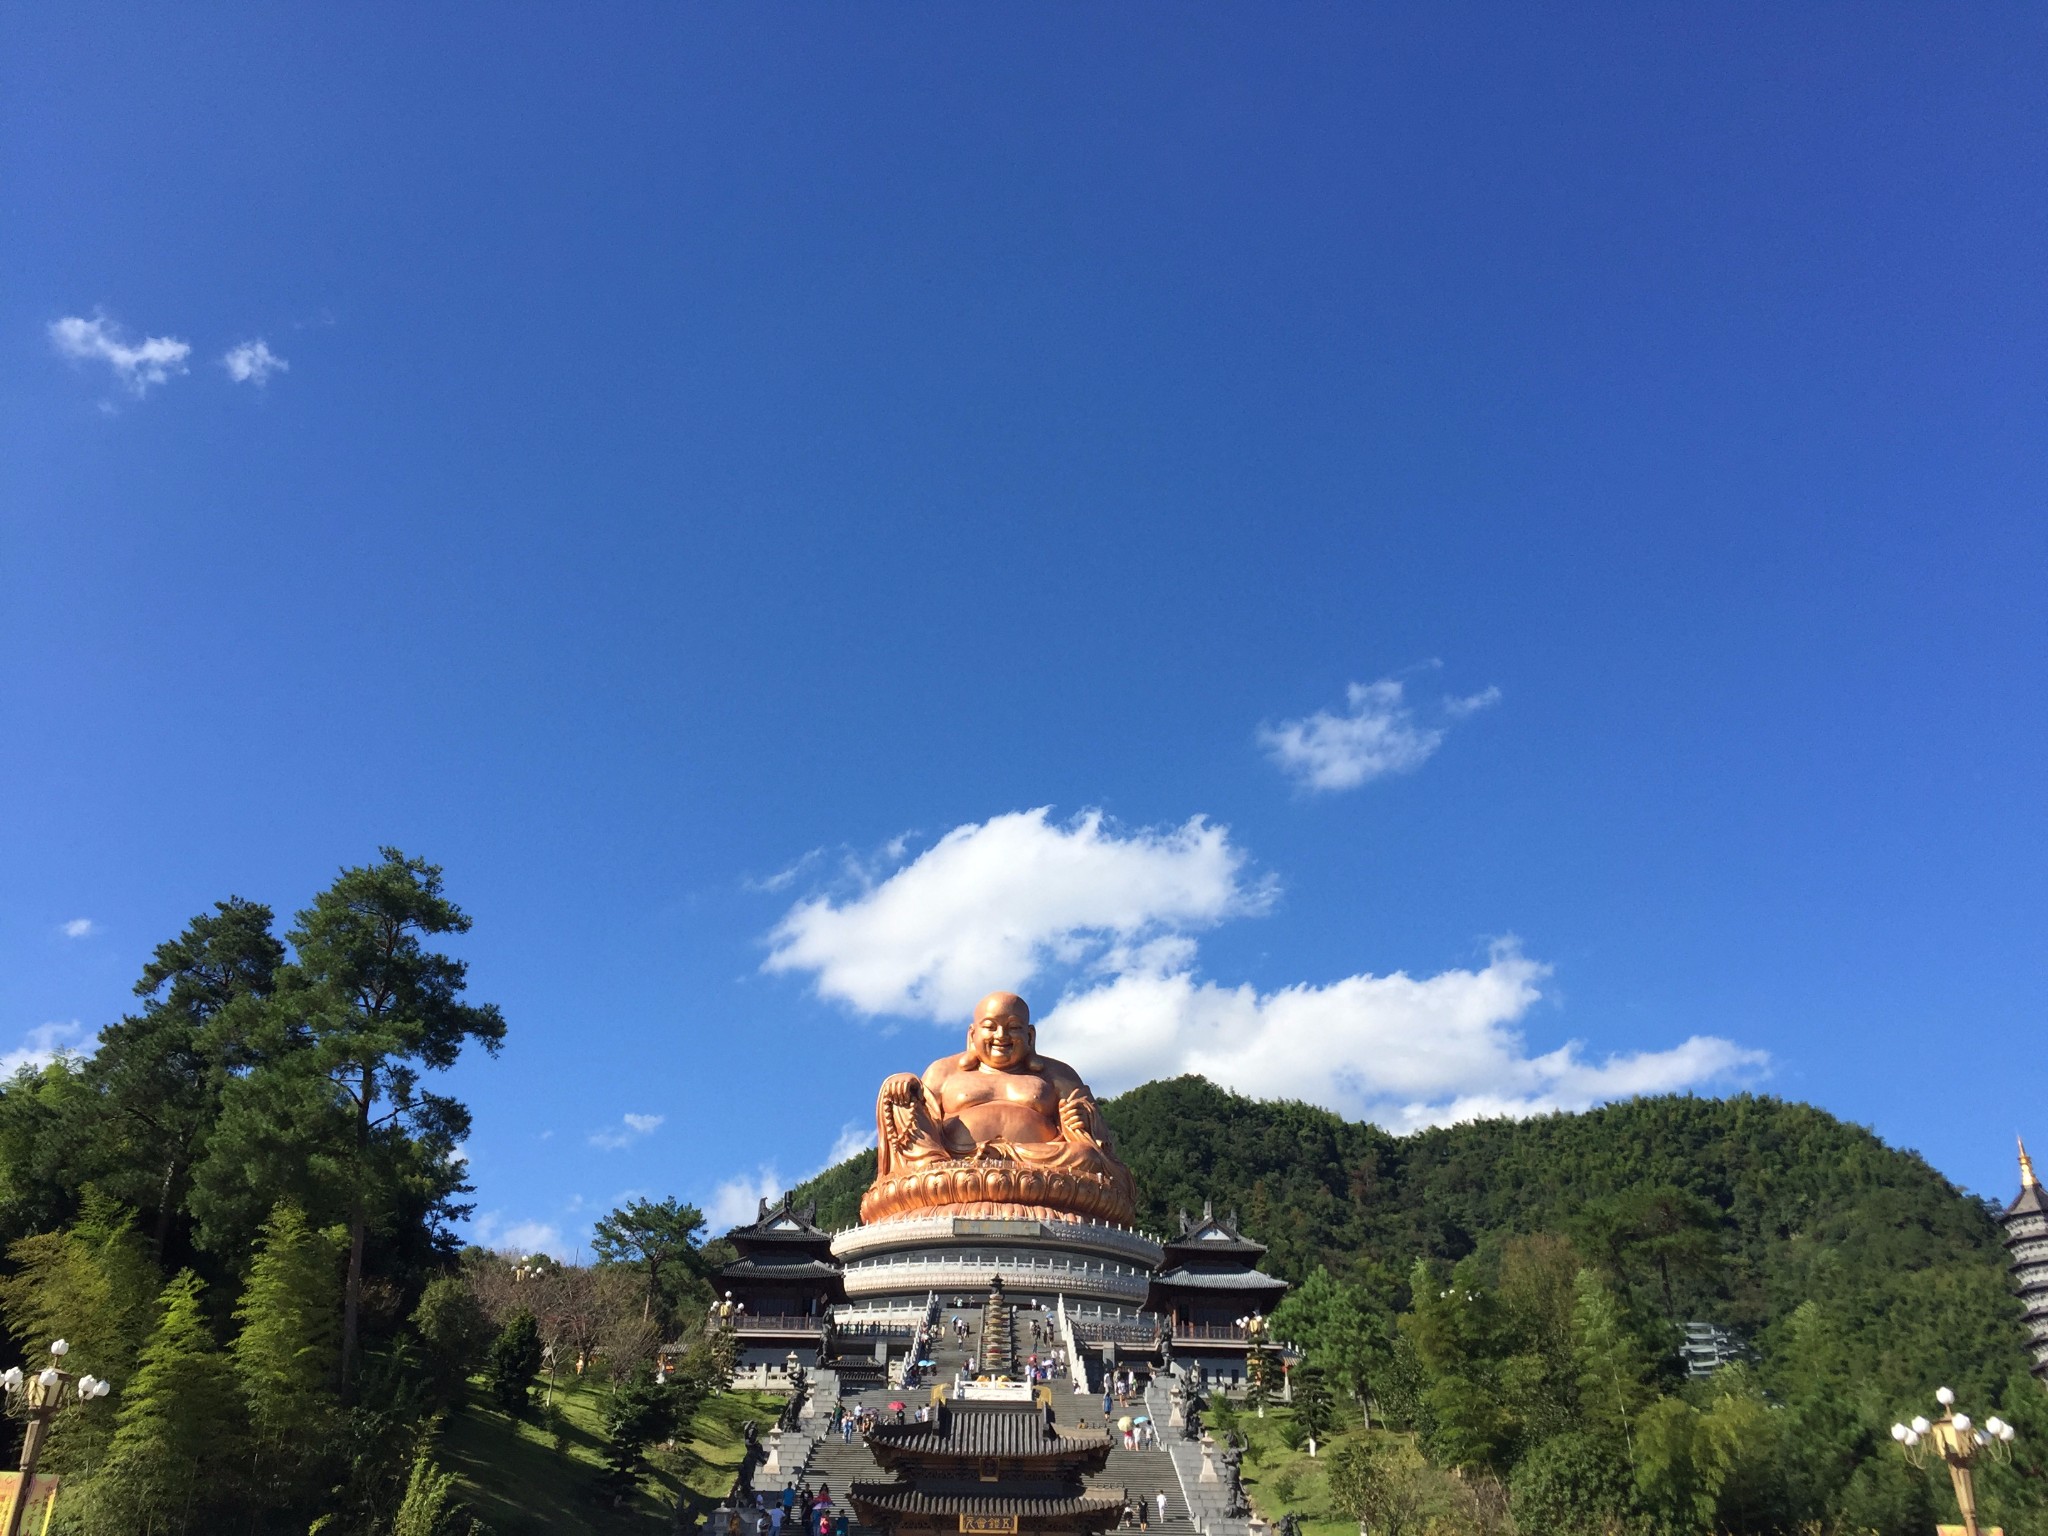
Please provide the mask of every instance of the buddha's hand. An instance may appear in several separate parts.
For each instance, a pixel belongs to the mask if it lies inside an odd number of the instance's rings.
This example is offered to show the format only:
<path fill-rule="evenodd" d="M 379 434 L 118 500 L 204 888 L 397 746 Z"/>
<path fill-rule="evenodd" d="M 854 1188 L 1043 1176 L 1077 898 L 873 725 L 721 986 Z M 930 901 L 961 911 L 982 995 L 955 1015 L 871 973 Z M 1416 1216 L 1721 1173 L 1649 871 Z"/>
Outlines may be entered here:
<path fill-rule="evenodd" d="M 1071 1142 L 1081 1142 L 1100 1148 L 1101 1142 L 1096 1132 L 1097 1112 L 1094 1103 L 1084 1090 L 1076 1089 L 1062 1099 L 1059 1106 L 1059 1116 L 1062 1139 Z"/>
<path fill-rule="evenodd" d="M 923 1082 L 916 1074 L 900 1073 L 886 1078 L 878 1095 L 878 1134 L 889 1150 L 918 1160 L 946 1154 L 937 1125 L 930 1114 Z"/>

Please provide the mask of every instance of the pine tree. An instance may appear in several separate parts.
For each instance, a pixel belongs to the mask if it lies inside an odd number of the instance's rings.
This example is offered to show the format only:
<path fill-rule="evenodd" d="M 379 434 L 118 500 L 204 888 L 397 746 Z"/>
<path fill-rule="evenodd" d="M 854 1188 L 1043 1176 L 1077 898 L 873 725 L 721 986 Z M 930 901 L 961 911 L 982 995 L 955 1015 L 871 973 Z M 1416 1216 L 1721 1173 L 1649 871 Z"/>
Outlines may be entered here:
<path fill-rule="evenodd" d="M 229 1459 L 241 1429 L 239 1407 L 229 1366 L 209 1331 L 200 1307 L 201 1280 L 186 1270 L 163 1288 L 159 1321 L 142 1350 L 136 1376 L 124 1392 L 97 1505 L 115 1520 L 109 1527 L 145 1534 L 212 1528 L 206 1518 L 209 1507 L 221 1501 L 230 1473 Z"/>
<path fill-rule="evenodd" d="M 629 1384 L 615 1395 L 607 1411 L 607 1440 L 599 1485 L 617 1506 L 638 1488 L 648 1469 L 644 1446 L 673 1434 L 677 1423 L 677 1396 L 673 1388 L 655 1382 L 651 1372 L 643 1365 Z"/>
<path fill-rule="evenodd" d="M 1313 1458 L 1317 1455 L 1318 1442 L 1327 1439 L 1335 1421 L 1335 1407 L 1323 1370 L 1311 1362 L 1304 1362 L 1292 1371 L 1292 1392 L 1295 1420 L 1307 1437 L 1309 1455 Z"/>
<path fill-rule="evenodd" d="M 298 1206 L 280 1202 L 265 1225 L 255 1260 L 234 1316 L 241 1326 L 231 1351 L 253 1435 L 254 1482 L 264 1503 L 288 1504 L 326 1460 L 336 1416 L 339 1354 L 339 1247 L 335 1237 L 313 1231 Z"/>
<path fill-rule="evenodd" d="M 510 1319 L 490 1347 L 486 1366 L 492 1400 L 503 1411 L 516 1417 L 524 1415 L 529 1406 L 532 1380 L 541 1365 L 543 1350 L 536 1321 L 531 1313 L 522 1311 Z"/>

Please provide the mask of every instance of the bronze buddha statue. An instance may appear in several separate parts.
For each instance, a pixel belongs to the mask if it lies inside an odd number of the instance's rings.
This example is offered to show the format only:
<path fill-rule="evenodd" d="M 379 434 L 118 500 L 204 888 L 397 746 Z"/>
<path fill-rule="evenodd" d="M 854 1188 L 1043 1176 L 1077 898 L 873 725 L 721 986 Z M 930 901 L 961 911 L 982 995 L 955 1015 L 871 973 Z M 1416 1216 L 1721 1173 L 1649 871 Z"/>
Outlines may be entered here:
<path fill-rule="evenodd" d="M 983 998 L 968 1029 L 966 1052 L 934 1061 L 921 1076 L 899 1073 L 884 1081 L 877 1102 L 878 1163 L 876 1180 L 861 1202 L 862 1220 L 870 1222 L 921 1213 L 1001 1217 L 1077 1217 L 1128 1225 L 1134 1218 L 1134 1182 L 1115 1154 L 1114 1139 L 1086 1085 L 1067 1064 L 1037 1054 L 1035 1032 L 1025 1000 L 1006 991 Z"/>

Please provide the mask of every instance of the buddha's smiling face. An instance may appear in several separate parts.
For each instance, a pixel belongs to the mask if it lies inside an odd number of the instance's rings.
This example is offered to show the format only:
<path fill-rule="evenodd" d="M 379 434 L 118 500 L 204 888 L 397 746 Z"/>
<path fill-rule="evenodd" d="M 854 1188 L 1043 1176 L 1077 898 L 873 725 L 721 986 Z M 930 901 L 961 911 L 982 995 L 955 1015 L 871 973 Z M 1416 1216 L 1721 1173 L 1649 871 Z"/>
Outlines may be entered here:
<path fill-rule="evenodd" d="M 1024 1001 L 1013 994 L 998 992 L 982 1000 L 968 1032 L 967 1049 L 985 1066 L 998 1071 L 1014 1071 L 1029 1063 L 1035 1050 L 1035 1031 L 1029 1020 L 1029 1010 Z"/>

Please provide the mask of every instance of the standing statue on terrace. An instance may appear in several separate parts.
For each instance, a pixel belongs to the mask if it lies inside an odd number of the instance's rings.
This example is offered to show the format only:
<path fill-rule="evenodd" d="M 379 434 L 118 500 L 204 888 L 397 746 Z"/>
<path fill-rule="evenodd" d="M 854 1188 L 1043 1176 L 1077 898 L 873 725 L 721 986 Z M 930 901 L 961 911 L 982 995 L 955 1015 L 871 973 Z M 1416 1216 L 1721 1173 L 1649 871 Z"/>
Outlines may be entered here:
<path fill-rule="evenodd" d="M 1038 1055 L 1028 1005 L 1013 993 L 995 991 L 977 1005 L 963 1053 L 939 1058 L 920 1076 L 898 1073 L 884 1081 L 877 1102 L 878 1163 L 876 1180 L 861 1202 L 861 1217 L 867 1223 L 920 1213 L 1019 1218 L 1080 1217 L 1128 1225 L 1135 1216 L 1135 1187 L 1130 1173 L 1115 1156 L 1114 1139 L 1087 1087 L 1067 1064 Z"/>

